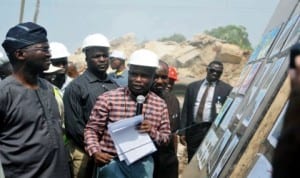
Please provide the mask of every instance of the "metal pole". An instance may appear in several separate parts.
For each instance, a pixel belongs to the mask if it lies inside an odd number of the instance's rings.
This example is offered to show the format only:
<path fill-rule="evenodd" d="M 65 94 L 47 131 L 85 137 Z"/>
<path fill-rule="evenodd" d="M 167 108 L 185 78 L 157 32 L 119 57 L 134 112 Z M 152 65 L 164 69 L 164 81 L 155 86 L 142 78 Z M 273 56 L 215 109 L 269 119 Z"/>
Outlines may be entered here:
<path fill-rule="evenodd" d="M 25 4 L 25 0 L 21 0 L 20 14 L 19 19 L 19 23 L 22 23 L 23 21 L 24 10 Z"/>
<path fill-rule="evenodd" d="M 39 11 L 40 4 L 40 0 L 37 0 L 36 3 L 36 7 L 33 21 L 35 24 L 37 22 Z"/>

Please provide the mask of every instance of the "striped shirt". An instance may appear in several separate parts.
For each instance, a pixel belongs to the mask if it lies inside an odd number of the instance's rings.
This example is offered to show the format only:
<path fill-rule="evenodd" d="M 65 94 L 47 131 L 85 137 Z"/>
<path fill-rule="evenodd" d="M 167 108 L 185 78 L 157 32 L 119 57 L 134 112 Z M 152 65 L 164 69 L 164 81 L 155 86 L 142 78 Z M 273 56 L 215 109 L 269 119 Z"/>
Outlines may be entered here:
<path fill-rule="evenodd" d="M 88 122 L 84 131 L 85 146 L 86 150 L 90 156 L 97 152 L 106 152 L 116 156 L 116 150 L 112 140 L 108 132 L 107 127 L 108 122 L 115 122 L 125 118 L 129 118 L 135 116 L 136 107 L 136 103 L 130 96 L 130 92 L 127 87 L 123 88 L 124 87 L 109 91 L 103 94 L 98 97 L 96 103 L 93 108 Z M 170 126 L 168 112 L 166 103 L 159 97 L 153 93 L 149 92 L 143 105 L 143 111 L 144 119 L 150 121 L 152 128 L 149 135 L 157 144 L 167 144 L 169 139 L 170 130 Z"/>

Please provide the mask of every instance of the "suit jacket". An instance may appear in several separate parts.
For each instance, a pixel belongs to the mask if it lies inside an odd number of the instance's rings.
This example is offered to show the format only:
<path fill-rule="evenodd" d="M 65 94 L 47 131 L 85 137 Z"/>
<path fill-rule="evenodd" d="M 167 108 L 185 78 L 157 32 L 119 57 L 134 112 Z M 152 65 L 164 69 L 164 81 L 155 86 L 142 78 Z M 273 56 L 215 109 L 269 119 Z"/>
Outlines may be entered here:
<path fill-rule="evenodd" d="M 199 90 L 204 80 L 199 80 L 201 81 L 196 81 L 188 85 L 186 90 L 183 107 L 182 111 L 180 127 L 182 129 L 189 126 L 193 124 L 194 116 L 193 118 L 194 109 L 194 105 L 196 101 L 198 93 Z M 214 120 L 217 116 L 215 104 L 216 104 L 218 96 L 221 97 L 219 101 L 223 104 L 230 93 L 232 89 L 232 86 L 220 80 L 216 82 L 215 91 L 214 90 L 212 109 L 211 116 Z M 182 134 L 186 132 L 181 133 Z"/>

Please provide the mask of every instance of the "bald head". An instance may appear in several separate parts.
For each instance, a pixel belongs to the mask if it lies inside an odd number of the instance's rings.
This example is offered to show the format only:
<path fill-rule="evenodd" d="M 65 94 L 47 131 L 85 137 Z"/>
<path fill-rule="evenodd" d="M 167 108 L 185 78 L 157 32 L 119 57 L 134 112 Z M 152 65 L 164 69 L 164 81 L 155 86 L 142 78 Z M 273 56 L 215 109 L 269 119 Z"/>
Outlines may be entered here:
<path fill-rule="evenodd" d="M 159 68 L 156 69 L 156 71 L 153 85 L 152 86 L 151 90 L 157 94 L 157 95 L 162 96 L 163 91 L 165 90 L 168 84 L 168 64 L 163 61 L 159 60 Z"/>

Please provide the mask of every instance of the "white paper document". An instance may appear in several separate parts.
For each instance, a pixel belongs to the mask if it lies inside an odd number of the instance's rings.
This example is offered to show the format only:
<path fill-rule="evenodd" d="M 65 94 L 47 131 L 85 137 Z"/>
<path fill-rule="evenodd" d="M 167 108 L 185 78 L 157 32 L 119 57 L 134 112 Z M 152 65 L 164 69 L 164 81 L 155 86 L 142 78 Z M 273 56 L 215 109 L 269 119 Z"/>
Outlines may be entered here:
<path fill-rule="evenodd" d="M 119 121 L 113 123 L 109 123 L 108 126 L 108 130 L 114 143 L 117 150 L 118 156 L 121 161 L 125 160 L 127 164 L 128 165 L 129 165 L 145 156 L 150 154 L 156 151 L 156 148 L 152 140 L 148 134 L 146 133 L 140 133 L 136 128 L 137 125 L 143 121 L 143 115 L 139 115 L 134 117 L 130 118 L 123 119 Z"/>

